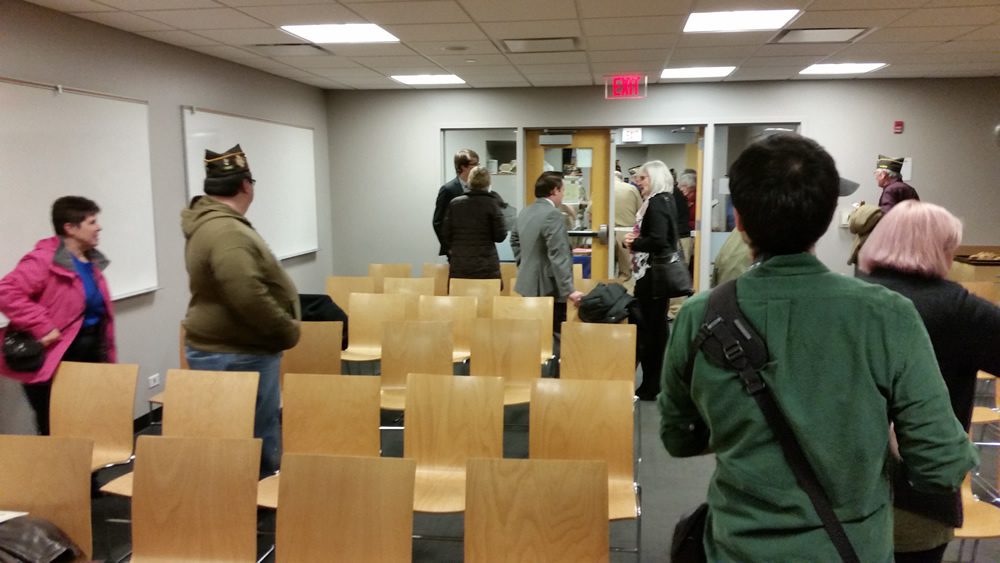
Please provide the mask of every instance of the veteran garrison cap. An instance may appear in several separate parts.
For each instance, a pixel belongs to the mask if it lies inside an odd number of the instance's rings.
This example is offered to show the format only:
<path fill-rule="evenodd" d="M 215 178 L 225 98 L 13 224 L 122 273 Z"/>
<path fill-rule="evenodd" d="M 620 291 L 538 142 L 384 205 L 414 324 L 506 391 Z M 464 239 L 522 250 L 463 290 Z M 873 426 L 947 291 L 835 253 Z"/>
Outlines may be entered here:
<path fill-rule="evenodd" d="M 877 162 L 877 169 L 882 169 L 897 173 L 898 175 L 901 171 L 903 164 L 904 158 L 894 158 L 883 155 L 879 155 Z"/>
<path fill-rule="evenodd" d="M 244 153 L 238 144 L 222 153 L 217 153 L 206 149 L 204 160 L 206 175 L 204 184 L 206 188 L 214 186 L 219 186 L 234 178 L 250 177 L 250 170 Z"/>

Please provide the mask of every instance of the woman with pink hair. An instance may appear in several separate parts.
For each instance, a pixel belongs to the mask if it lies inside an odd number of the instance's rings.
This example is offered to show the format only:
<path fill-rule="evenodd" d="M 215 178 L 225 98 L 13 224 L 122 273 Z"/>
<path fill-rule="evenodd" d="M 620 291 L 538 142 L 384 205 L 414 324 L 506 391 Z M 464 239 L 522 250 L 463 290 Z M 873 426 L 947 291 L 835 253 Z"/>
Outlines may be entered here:
<path fill-rule="evenodd" d="M 909 199 L 898 204 L 878 223 L 860 252 L 859 264 L 863 279 L 889 288 L 907 297 L 914 303 L 928 331 L 944 381 L 948 388 L 954 413 L 965 429 L 970 429 L 977 370 L 1000 376 L 1000 307 L 971 294 L 957 283 L 945 279 L 962 236 L 962 223 L 941 206 Z M 953 529 L 962 525 L 960 494 L 933 494 L 914 490 L 905 478 L 905 460 L 901 460 L 894 475 L 894 536 L 895 562 L 941 561 L 947 544 L 954 536 Z"/>

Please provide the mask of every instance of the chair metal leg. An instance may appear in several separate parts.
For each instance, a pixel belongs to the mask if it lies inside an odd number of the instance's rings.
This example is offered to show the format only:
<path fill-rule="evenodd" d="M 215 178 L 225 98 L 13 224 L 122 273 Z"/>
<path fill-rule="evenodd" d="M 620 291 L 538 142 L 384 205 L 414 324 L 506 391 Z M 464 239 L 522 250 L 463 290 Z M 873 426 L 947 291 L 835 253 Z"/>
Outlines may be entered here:
<path fill-rule="evenodd" d="M 275 551 L 275 546 L 273 543 L 269 548 L 257 561 L 257 563 L 261 563 L 269 556 Z"/>

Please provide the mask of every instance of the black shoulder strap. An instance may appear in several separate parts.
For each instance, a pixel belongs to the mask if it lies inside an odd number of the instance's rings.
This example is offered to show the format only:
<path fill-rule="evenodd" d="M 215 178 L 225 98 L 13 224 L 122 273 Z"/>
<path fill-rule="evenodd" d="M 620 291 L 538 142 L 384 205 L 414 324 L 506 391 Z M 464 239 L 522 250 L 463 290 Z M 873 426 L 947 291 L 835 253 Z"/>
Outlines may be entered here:
<path fill-rule="evenodd" d="M 704 322 L 693 344 L 687 368 L 688 382 L 693 373 L 694 358 L 699 348 L 713 364 L 737 371 L 747 393 L 754 398 L 780 445 L 799 486 L 806 492 L 841 558 L 845 563 L 855 563 L 859 560 L 844 530 L 832 508 L 826 494 L 787 421 L 759 373 L 769 359 L 766 344 L 739 308 L 736 292 L 736 279 L 716 287 L 710 294 Z"/>

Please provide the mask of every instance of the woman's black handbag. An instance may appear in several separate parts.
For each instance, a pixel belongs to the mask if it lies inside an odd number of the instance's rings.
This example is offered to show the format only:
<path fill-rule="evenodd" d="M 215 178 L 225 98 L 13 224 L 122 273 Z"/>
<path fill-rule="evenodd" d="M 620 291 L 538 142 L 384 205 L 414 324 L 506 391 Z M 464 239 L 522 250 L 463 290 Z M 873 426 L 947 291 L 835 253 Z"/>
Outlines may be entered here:
<path fill-rule="evenodd" d="M 680 253 L 676 251 L 657 256 L 650 256 L 646 275 L 649 275 L 654 297 L 663 297 L 670 298 L 690 296 L 693 292 L 692 281 L 686 264 Z"/>
<path fill-rule="evenodd" d="M 8 330 L 4 336 L 2 347 L 4 359 L 9 369 L 16 372 L 34 372 L 42 367 L 45 357 L 45 347 L 28 332 L 15 330 Z"/>
<path fill-rule="evenodd" d="M 674 529 L 670 551 L 670 562 L 675 563 L 706 563 L 707 559 L 703 541 L 708 511 L 708 503 L 703 503 L 690 513 L 683 516 L 678 522 Z"/>

